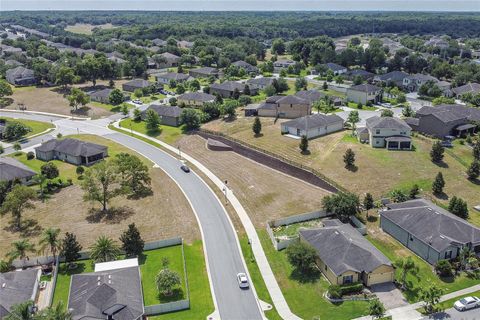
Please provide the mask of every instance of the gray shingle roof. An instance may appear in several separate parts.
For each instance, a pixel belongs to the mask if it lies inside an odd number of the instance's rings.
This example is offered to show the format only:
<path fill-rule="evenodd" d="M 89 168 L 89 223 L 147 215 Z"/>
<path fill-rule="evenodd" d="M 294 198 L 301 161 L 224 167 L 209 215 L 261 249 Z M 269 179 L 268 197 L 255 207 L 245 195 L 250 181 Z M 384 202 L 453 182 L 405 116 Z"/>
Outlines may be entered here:
<path fill-rule="evenodd" d="M 278 104 L 298 104 L 309 105 L 310 103 L 309 101 L 300 97 L 292 95 L 287 95 L 289 96 L 277 96 L 271 97 L 269 98 L 273 98 L 276 100 L 274 102 Z M 269 102 L 270 102 L 270 100 L 266 100 Z"/>
<path fill-rule="evenodd" d="M 259 77 L 261 78 L 256 78 L 247 80 L 247 84 L 253 84 L 257 85 L 266 86 L 272 85 L 274 78 L 264 77 Z"/>
<path fill-rule="evenodd" d="M 409 130 L 412 128 L 403 120 L 398 118 L 392 117 L 385 117 L 373 116 L 375 117 L 371 117 L 366 120 L 366 127 L 369 129 L 381 129 L 379 128 L 386 129 L 398 129 Z"/>
<path fill-rule="evenodd" d="M 188 92 L 190 93 L 185 93 L 179 96 L 178 99 L 187 100 L 198 101 L 202 102 L 206 102 L 210 101 L 215 100 L 215 96 L 213 96 L 213 95 L 201 92 Z"/>
<path fill-rule="evenodd" d="M 349 224 L 330 225 L 322 228 L 301 230 L 299 232 L 302 238 L 313 246 L 316 250 L 321 260 L 338 276 L 347 271 L 364 272 L 370 272 L 383 265 L 391 266 L 391 262 L 377 249 L 356 230 Z"/>
<path fill-rule="evenodd" d="M 0 160 L 0 181 L 11 181 L 17 179 L 27 178 L 32 177 L 37 173 L 22 163 L 15 159 L 7 157 L 2 157 Z"/>
<path fill-rule="evenodd" d="M 41 269 L 27 269 L 25 270 L 8 272 L 6 273 L 0 273 L 0 310 L 0 317 L 5 316 L 5 311 L 9 311 L 12 306 L 35 298 L 34 295 L 37 290 L 37 281 L 40 277 Z"/>
<path fill-rule="evenodd" d="M 394 71 L 381 75 L 375 76 L 381 81 L 403 81 L 404 78 L 408 77 L 408 74 L 404 72 L 400 71 Z"/>
<path fill-rule="evenodd" d="M 473 93 L 475 94 L 480 92 L 480 84 L 476 83 L 469 83 L 452 89 L 452 91 L 457 95 L 461 95 L 467 93 Z"/>
<path fill-rule="evenodd" d="M 37 151 L 46 152 L 55 151 L 67 154 L 74 156 L 82 156 L 86 157 L 99 154 L 105 152 L 107 149 L 107 147 L 102 145 L 92 143 L 75 139 L 67 138 L 62 140 L 53 139 L 43 143 L 38 147 L 34 149 Z"/>
<path fill-rule="evenodd" d="M 18 67 L 12 69 L 8 69 L 6 72 L 6 77 L 9 78 L 17 79 L 24 78 L 33 78 L 34 76 L 34 71 L 30 69 L 28 69 L 22 66 L 18 66 Z"/>
<path fill-rule="evenodd" d="M 144 88 L 148 87 L 152 85 L 149 81 L 141 79 L 135 79 L 133 80 L 132 80 L 123 84 L 125 86 L 130 86 L 138 88 Z"/>
<path fill-rule="evenodd" d="M 391 221 L 417 238 L 438 251 L 445 250 L 451 243 L 468 244 L 466 243 L 480 244 L 480 229 L 472 225 L 460 218 L 424 199 L 418 199 L 396 204 L 388 204 L 389 210 L 381 212 L 381 216 Z"/>
<path fill-rule="evenodd" d="M 337 115 L 333 114 L 332 115 L 318 114 L 311 115 L 302 117 L 282 123 L 283 126 L 292 127 L 297 128 L 302 130 L 306 130 L 307 126 L 307 119 L 308 121 L 308 128 L 311 129 L 320 127 L 324 127 L 332 124 L 339 123 L 343 123 L 343 119 Z"/>
<path fill-rule="evenodd" d="M 83 319 L 109 319 L 108 314 L 111 314 L 111 319 L 116 320 L 134 320 L 143 315 L 144 310 L 140 275 L 138 266 L 120 269 L 73 275 L 71 278 L 71 282 L 68 307 L 71 311 L 74 320 Z"/>
<path fill-rule="evenodd" d="M 346 69 L 346 67 L 340 65 L 335 63 L 326 63 L 325 66 L 329 69 L 333 71 L 338 71 Z"/>
<path fill-rule="evenodd" d="M 110 93 L 114 90 L 113 89 L 105 88 L 107 89 L 100 90 L 93 92 L 89 93 L 89 96 L 92 97 L 96 97 L 105 98 L 109 97 Z"/>
<path fill-rule="evenodd" d="M 239 91 L 243 91 L 245 88 L 245 84 L 240 83 L 235 81 L 225 81 L 222 83 L 215 83 L 211 84 L 210 88 L 212 89 L 216 89 L 229 91 L 233 92 L 236 88 Z"/>
<path fill-rule="evenodd" d="M 162 116 L 173 117 L 180 117 L 180 116 L 182 112 L 182 108 L 175 106 L 171 106 L 159 105 L 151 104 L 147 109 L 147 110 L 151 109 L 155 111 L 158 115 Z"/>
<path fill-rule="evenodd" d="M 463 105 L 451 104 L 443 104 L 433 107 L 425 106 L 419 109 L 416 113 L 417 117 L 424 115 L 446 113 L 443 115 L 438 116 L 440 120 L 442 116 L 449 120 L 452 117 L 456 117 L 456 119 L 466 118 L 471 121 L 480 121 L 480 108 L 471 108 Z M 447 115 L 450 114 L 451 116 Z"/>
<path fill-rule="evenodd" d="M 187 74 L 171 72 L 169 73 L 167 73 L 155 74 L 155 77 L 169 80 L 184 81 L 191 77 Z"/>
<path fill-rule="evenodd" d="M 350 90 L 351 90 L 363 92 L 375 92 L 381 90 L 381 88 L 370 84 L 359 84 L 361 85 L 356 85 L 349 88 L 347 89 Z"/>
<path fill-rule="evenodd" d="M 296 96 L 309 101 L 312 103 L 324 97 L 326 95 L 316 90 L 302 90 L 304 91 L 300 91 L 295 94 Z"/>
<path fill-rule="evenodd" d="M 218 70 L 216 68 L 208 67 L 201 67 L 203 68 L 191 69 L 190 72 L 202 74 L 207 75 L 214 75 L 218 74 Z"/>

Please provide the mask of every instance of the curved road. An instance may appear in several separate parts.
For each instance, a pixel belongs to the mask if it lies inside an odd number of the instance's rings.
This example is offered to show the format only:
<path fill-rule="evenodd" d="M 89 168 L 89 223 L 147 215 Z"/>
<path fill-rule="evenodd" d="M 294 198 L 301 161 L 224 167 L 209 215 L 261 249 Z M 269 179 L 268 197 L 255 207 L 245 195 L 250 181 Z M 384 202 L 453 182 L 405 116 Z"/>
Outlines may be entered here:
<path fill-rule="evenodd" d="M 248 320 L 263 319 L 263 313 L 252 289 L 243 290 L 239 288 L 236 278 L 237 273 L 246 271 L 243 259 L 233 227 L 223 206 L 213 192 L 203 180 L 193 173 L 187 174 L 180 170 L 181 162 L 163 151 L 147 143 L 129 136 L 105 128 L 110 119 L 103 119 L 90 121 L 72 120 L 33 114 L 4 112 L 0 111 L 0 116 L 22 118 L 40 121 L 53 122 L 57 125 L 57 130 L 63 134 L 86 133 L 100 135 L 125 146 L 143 155 L 148 158 L 164 170 L 180 187 L 189 201 L 198 219 L 202 233 L 203 241 L 206 249 L 210 280 L 219 317 L 224 320 Z M 38 143 L 51 137 L 36 137 L 25 144 L 24 148 Z"/>

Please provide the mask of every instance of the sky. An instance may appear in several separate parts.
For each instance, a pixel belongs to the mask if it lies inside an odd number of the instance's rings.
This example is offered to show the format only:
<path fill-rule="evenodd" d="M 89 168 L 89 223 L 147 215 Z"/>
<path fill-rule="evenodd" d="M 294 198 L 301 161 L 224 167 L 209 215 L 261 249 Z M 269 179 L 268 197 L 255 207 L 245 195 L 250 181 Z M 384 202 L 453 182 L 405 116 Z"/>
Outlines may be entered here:
<path fill-rule="evenodd" d="M 480 0 L 406 0 L 402 1 L 396 0 L 271 0 L 164 0 L 0 0 L 0 11 L 21 10 L 133 10 L 156 11 L 457 11 L 480 12 Z"/>

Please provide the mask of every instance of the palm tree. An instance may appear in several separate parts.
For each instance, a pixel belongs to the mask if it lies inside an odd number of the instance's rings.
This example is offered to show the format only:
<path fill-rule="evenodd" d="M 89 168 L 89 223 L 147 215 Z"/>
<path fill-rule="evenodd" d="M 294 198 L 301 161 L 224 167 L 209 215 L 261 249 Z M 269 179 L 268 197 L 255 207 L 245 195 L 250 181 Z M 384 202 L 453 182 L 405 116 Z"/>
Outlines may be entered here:
<path fill-rule="evenodd" d="M 106 262 L 110 261 L 115 260 L 120 253 L 119 247 L 116 244 L 112 239 L 105 236 L 100 236 L 94 244 L 90 248 L 90 257 L 95 263 L 102 262 Z"/>
<path fill-rule="evenodd" d="M 418 274 L 419 269 L 412 258 L 410 257 L 405 258 L 407 259 L 401 259 L 396 262 L 396 266 L 401 269 L 401 283 L 402 289 L 406 290 L 406 278 L 409 273 L 415 276 Z"/>
<path fill-rule="evenodd" d="M 8 251 L 7 255 L 11 260 L 20 259 L 24 262 L 29 259 L 28 255 L 28 252 L 35 252 L 35 250 L 34 245 L 30 243 L 28 239 L 21 239 L 23 240 L 19 240 L 12 243 L 13 248 L 9 253 Z"/>
<path fill-rule="evenodd" d="M 68 311 L 63 302 L 63 300 L 56 304 L 56 305 L 43 310 L 36 316 L 36 320 L 72 320 L 72 316 L 70 312 Z"/>
<path fill-rule="evenodd" d="M 32 320 L 34 319 L 33 312 L 34 303 L 31 299 L 22 303 L 11 306 L 10 310 L 10 314 L 9 314 L 4 318 L 2 319 L 7 320 Z"/>
<path fill-rule="evenodd" d="M 45 198 L 44 189 L 44 184 L 47 179 L 45 175 L 41 174 L 38 174 L 33 177 L 33 179 L 34 183 L 38 184 L 40 193 L 40 197 L 42 200 L 42 202 Z"/>
<path fill-rule="evenodd" d="M 459 259 L 461 267 L 461 269 L 465 269 L 466 265 L 467 262 L 470 257 L 474 256 L 474 255 L 470 249 L 471 248 L 465 247 L 464 247 L 460 250 L 459 255 Z"/>
<path fill-rule="evenodd" d="M 59 228 L 49 228 L 45 230 L 44 230 L 42 234 L 42 236 L 39 242 L 42 251 L 45 252 L 48 246 L 49 251 L 52 253 L 55 262 L 56 260 L 56 254 L 59 248 L 60 244 L 58 237 L 60 230 Z"/>

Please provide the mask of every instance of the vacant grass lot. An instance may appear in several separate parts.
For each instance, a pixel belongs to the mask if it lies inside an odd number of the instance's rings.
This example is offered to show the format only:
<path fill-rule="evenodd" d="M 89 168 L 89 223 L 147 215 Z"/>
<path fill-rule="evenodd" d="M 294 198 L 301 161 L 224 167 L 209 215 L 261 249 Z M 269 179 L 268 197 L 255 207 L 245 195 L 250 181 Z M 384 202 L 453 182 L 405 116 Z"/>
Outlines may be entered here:
<path fill-rule="evenodd" d="M 444 205 L 448 203 L 448 199 L 454 195 L 465 199 L 470 207 L 470 221 L 480 226 L 480 214 L 472 209 L 474 205 L 480 204 L 480 183 L 474 183 L 466 179 L 466 167 L 448 152 L 445 153 L 444 163 L 440 165 L 432 163 L 429 155 L 433 142 L 429 139 L 417 137 L 413 137 L 414 151 L 392 151 L 374 148 L 360 143 L 355 139 L 349 136 L 351 131 L 339 132 L 315 139 L 309 141 L 310 155 L 302 155 L 298 147 L 299 140 L 280 135 L 280 123 L 285 120 L 280 120 L 275 123 L 271 118 L 261 118 L 263 136 L 255 137 L 252 131 L 253 117 L 246 118 L 240 115 L 238 119 L 230 122 L 218 120 L 205 124 L 204 128 L 221 132 L 241 140 L 318 170 L 345 188 L 360 195 L 370 192 L 377 198 L 388 195 L 391 190 L 398 188 L 406 190 L 417 184 L 423 189 L 423 194 Z M 445 191 L 446 196 L 437 199 L 431 192 L 431 184 L 438 172 L 442 172 L 446 183 Z M 357 170 L 348 170 L 344 167 L 343 156 L 349 147 L 355 152 Z M 460 156 L 465 153 L 466 145 L 461 148 L 454 147 L 450 152 L 459 152 Z"/>
<path fill-rule="evenodd" d="M 353 301 L 337 304 L 333 304 L 327 301 L 322 295 L 328 290 L 329 283 L 323 276 L 301 283 L 293 273 L 293 269 L 286 256 L 285 251 L 276 251 L 273 247 L 266 231 L 262 229 L 257 231 L 262 243 L 263 248 L 279 285 L 288 304 L 293 313 L 304 319 L 327 319 L 331 320 L 348 319 L 352 319 L 367 314 L 368 302 L 362 301 Z"/>
<path fill-rule="evenodd" d="M 12 97 L 13 103 L 6 108 L 9 109 L 18 110 L 20 104 L 24 104 L 28 111 L 36 111 L 60 114 L 62 115 L 82 117 L 83 116 L 97 118 L 113 114 L 109 109 L 102 106 L 97 106 L 94 101 L 90 103 L 85 107 L 80 109 L 76 112 L 72 113 L 64 91 L 59 87 L 37 87 L 32 86 L 26 87 L 14 88 Z M 97 88 L 93 88 L 91 82 L 73 85 L 85 91 L 92 91 L 101 87 L 102 86 L 108 86 L 108 81 L 98 80 L 97 83 Z M 120 88 L 122 83 L 126 82 L 126 80 L 115 80 L 115 87 Z"/>
<path fill-rule="evenodd" d="M 12 118 L 4 117 L 0 117 L 0 120 L 6 120 L 8 124 L 8 122 L 18 122 L 23 124 L 30 128 L 32 131 L 28 133 L 25 137 L 27 138 L 38 134 L 55 127 L 53 124 L 49 123 L 42 122 L 30 120 Z"/>
<path fill-rule="evenodd" d="M 192 156 L 203 164 L 222 180 L 228 180 L 228 185 L 245 208 L 254 224 L 258 227 L 264 227 L 267 221 L 278 218 L 318 210 L 321 206 L 321 200 L 328 192 L 297 179 L 266 167 L 230 151 L 211 151 L 206 148 L 206 140 L 196 135 L 186 135 L 178 143 L 182 151 Z"/>
<path fill-rule="evenodd" d="M 145 121 L 134 121 L 129 118 L 121 121 L 119 126 L 126 129 L 131 129 L 140 133 L 148 135 L 148 136 L 156 138 L 165 142 L 169 144 L 174 145 L 182 136 L 184 132 L 184 126 L 175 127 L 164 125 L 160 125 L 159 130 L 154 132 L 147 131 Z"/>
<path fill-rule="evenodd" d="M 77 23 L 74 25 L 70 25 L 66 26 L 64 30 L 70 32 L 79 34 L 90 35 L 93 33 L 93 29 L 95 28 L 104 29 L 108 29 L 115 28 L 115 26 L 110 23 L 103 24 L 99 25 L 86 24 L 82 23 Z"/>
<path fill-rule="evenodd" d="M 182 311 L 150 317 L 148 319 L 163 320 L 187 320 L 206 319 L 206 317 L 214 311 L 214 307 L 209 284 L 208 275 L 206 269 L 205 260 L 201 241 L 194 241 L 192 244 L 184 245 L 185 258 L 186 262 L 187 274 L 190 296 L 190 309 Z"/>
<path fill-rule="evenodd" d="M 130 223 L 135 222 L 145 240 L 149 241 L 176 236 L 182 236 L 187 243 L 201 238 L 197 223 L 190 206 L 183 194 L 177 186 L 161 169 L 153 168 L 152 163 L 141 157 L 150 167 L 153 195 L 136 200 L 121 196 L 113 199 L 111 206 L 119 208 L 127 208 L 127 210 L 118 215 L 113 219 L 102 219 L 98 221 L 88 212 L 92 206 L 98 208 L 99 204 L 82 201 L 83 191 L 76 182 L 75 166 L 59 162 L 60 176 L 73 177 L 74 185 L 63 189 L 53 195 L 45 202 L 35 202 L 35 209 L 25 211 L 23 216 L 26 221 L 30 220 L 38 223 L 22 233 L 7 231 L 11 218 L 8 214 L 0 218 L 0 251 L 2 258 L 9 249 L 12 242 L 23 237 L 28 237 L 32 243 L 37 243 L 42 228 L 55 227 L 60 228 L 62 232 L 72 232 L 76 234 L 78 240 L 84 248 L 88 248 L 98 236 L 105 235 L 117 239 Z M 109 149 L 110 158 L 120 152 L 133 152 L 127 148 L 100 137 L 87 135 L 81 135 L 76 137 L 96 143 L 107 145 Z M 36 160 L 26 160 L 23 154 L 19 159 L 37 171 L 43 162 Z"/>
<path fill-rule="evenodd" d="M 183 262 L 182 250 L 181 245 L 167 247 L 153 250 L 145 251 L 140 259 L 140 268 L 142 280 L 142 284 L 144 299 L 144 305 L 148 306 L 162 303 L 184 299 L 187 295 Z M 171 297 L 166 297 L 159 294 L 156 284 L 156 277 L 159 271 L 163 269 L 162 260 L 164 258 L 168 259 L 168 267 L 169 269 L 178 273 L 181 280 L 181 291 L 177 291 Z"/>

